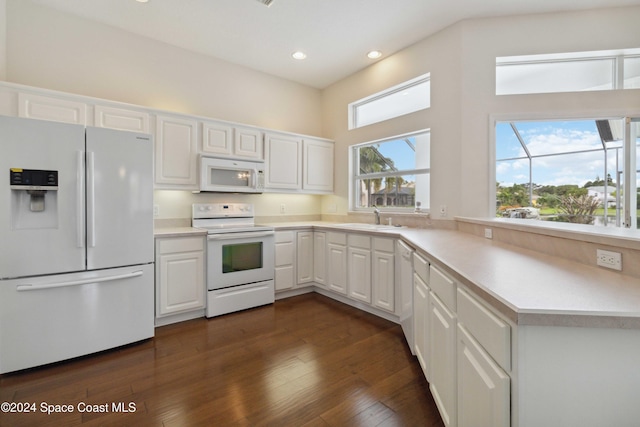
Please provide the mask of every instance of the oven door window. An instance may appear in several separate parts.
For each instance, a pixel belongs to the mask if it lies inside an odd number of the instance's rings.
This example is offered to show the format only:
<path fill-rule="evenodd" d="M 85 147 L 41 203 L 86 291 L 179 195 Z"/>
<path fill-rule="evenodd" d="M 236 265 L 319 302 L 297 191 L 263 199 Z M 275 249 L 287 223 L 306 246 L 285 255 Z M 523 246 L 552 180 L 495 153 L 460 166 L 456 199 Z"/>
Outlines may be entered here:
<path fill-rule="evenodd" d="M 251 270 L 263 268 L 263 242 L 255 242 L 251 243 L 222 245 L 223 260 L 222 261 L 222 273 L 230 273 Z"/>
<path fill-rule="evenodd" d="M 212 168 L 209 170 L 210 184 L 213 185 L 235 187 L 248 187 L 250 182 L 251 174 L 251 170 L 241 170 L 219 169 Z"/>

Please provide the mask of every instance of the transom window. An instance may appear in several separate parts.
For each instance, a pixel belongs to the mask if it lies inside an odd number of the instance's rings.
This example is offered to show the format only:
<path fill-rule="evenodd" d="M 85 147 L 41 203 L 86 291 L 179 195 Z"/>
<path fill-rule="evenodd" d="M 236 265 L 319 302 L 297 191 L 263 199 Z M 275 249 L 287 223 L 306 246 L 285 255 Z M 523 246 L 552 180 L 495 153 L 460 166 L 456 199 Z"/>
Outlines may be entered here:
<path fill-rule="evenodd" d="M 413 210 L 417 208 L 427 210 L 429 206 L 430 166 L 430 134 L 428 130 L 418 132 L 352 146 L 350 151 L 351 177 L 351 209 L 369 209 L 375 206 L 379 208 L 393 210 Z"/>
<path fill-rule="evenodd" d="M 495 129 L 496 147 L 496 216 L 510 218 L 526 218 L 560 222 L 637 228 L 640 175 L 640 120 L 631 118 L 604 118 L 596 119 L 557 121 L 510 121 L 498 122 Z"/>
<path fill-rule="evenodd" d="M 520 56 L 496 57 L 496 95 L 570 92 L 579 91 L 595 91 L 621 89 L 635 89 L 640 88 L 640 49 L 615 50 Z"/>
<path fill-rule="evenodd" d="M 430 75 L 426 74 L 419 77 L 364 98 L 352 103 L 348 105 L 349 123 L 349 129 L 353 129 L 358 128 L 428 108 L 430 107 Z"/>

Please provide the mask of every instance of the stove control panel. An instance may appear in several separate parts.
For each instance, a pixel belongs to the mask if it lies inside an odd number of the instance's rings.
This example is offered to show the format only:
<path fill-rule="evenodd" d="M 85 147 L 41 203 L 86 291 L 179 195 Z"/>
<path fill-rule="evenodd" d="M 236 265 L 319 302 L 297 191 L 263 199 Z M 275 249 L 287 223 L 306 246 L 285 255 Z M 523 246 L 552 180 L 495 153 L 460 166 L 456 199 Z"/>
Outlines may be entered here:
<path fill-rule="evenodd" d="M 253 205 L 248 203 L 199 203 L 192 205 L 192 218 L 223 218 L 227 217 L 244 218 L 254 218 Z"/>

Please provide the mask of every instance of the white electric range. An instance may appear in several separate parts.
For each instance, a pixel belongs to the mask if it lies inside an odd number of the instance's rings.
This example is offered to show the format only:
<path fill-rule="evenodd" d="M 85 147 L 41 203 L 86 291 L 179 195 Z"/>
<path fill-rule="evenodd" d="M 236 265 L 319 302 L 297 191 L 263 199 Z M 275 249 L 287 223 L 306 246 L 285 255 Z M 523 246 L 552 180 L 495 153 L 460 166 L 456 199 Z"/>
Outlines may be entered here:
<path fill-rule="evenodd" d="M 274 303 L 274 236 L 275 232 L 273 227 L 255 225 L 253 204 L 241 203 L 192 204 L 192 227 L 207 229 L 207 300 L 206 317 L 212 317 L 267 304 Z"/>

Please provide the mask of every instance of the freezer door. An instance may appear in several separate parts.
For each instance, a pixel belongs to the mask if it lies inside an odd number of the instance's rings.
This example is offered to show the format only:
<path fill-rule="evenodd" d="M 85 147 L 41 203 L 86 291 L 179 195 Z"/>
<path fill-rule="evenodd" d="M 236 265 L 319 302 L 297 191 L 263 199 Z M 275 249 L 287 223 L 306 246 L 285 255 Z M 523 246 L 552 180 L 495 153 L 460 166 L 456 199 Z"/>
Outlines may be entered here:
<path fill-rule="evenodd" d="M 84 127 L 78 125 L 0 116 L 0 278 L 5 278 L 79 271 L 85 269 L 84 182 Z M 57 172 L 57 189 L 49 188 L 44 194 L 29 193 L 28 184 L 37 184 L 27 179 L 26 170 Z M 21 187 L 19 175 L 24 173 L 24 185 Z"/>
<path fill-rule="evenodd" d="M 119 131 L 110 129 L 88 127 L 86 131 L 87 167 L 87 266 L 88 270 L 153 262 L 154 241 L 153 232 L 153 186 L 152 175 L 153 145 L 150 135 Z"/>
<path fill-rule="evenodd" d="M 73 358 L 142 340 L 154 336 L 154 271 L 153 264 L 106 270 L 0 281 L 0 374 Z"/>

